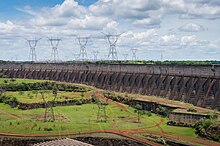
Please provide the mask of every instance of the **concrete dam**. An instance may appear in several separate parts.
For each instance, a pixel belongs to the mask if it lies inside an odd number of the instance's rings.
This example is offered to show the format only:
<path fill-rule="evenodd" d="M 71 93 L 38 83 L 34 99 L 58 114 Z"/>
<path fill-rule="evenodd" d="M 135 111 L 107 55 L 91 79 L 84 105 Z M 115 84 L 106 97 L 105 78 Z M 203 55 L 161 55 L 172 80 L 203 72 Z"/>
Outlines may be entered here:
<path fill-rule="evenodd" d="M 202 107 L 220 110 L 220 65 L 149 65 L 115 64 L 102 64 L 70 63 L 0 63 L 0 77 L 18 78 L 37 79 L 42 79 L 66 82 L 80 83 L 94 86 L 98 88 L 114 91 L 142 94 L 145 95 L 152 95 L 173 100 L 181 101 Z"/>

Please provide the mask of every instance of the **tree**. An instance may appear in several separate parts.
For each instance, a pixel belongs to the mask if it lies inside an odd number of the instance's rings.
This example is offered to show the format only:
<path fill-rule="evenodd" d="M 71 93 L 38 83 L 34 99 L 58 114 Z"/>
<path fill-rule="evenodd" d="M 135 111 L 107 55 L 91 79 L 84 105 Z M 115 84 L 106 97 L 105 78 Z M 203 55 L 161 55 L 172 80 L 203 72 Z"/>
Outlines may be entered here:
<path fill-rule="evenodd" d="M 53 92 L 52 90 L 54 97 L 54 102 L 56 98 L 58 93 L 58 89 L 56 83 L 53 88 Z"/>
<path fill-rule="evenodd" d="M 39 91 L 35 90 L 31 92 L 33 93 L 31 94 L 35 94 L 35 98 L 37 98 L 38 94 L 38 92 Z"/>
<path fill-rule="evenodd" d="M 99 101 L 98 97 L 94 94 L 96 93 L 93 93 L 92 96 L 92 102 L 94 103 L 98 103 Z"/>
<path fill-rule="evenodd" d="M 162 106 L 158 106 L 158 108 L 156 108 L 156 109 L 157 114 L 159 114 L 165 117 L 168 117 L 170 112 L 168 108 Z"/>
<path fill-rule="evenodd" d="M 1 97 L 3 93 L 3 89 L 0 89 L 0 95 Z"/>
<path fill-rule="evenodd" d="M 81 96 L 83 100 L 84 97 L 84 92 L 81 92 Z"/>
<path fill-rule="evenodd" d="M 19 91 L 19 93 L 18 93 L 20 96 L 24 94 L 24 92 L 23 91 Z"/>
<path fill-rule="evenodd" d="M 220 142 L 220 124 L 218 119 L 202 119 L 196 123 L 195 126 L 195 133 L 199 135 L 200 136 L 204 137 L 208 139 L 212 139 L 212 140 Z"/>
<path fill-rule="evenodd" d="M 188 107 L 187 110 L 189 112 L 197 112 L 197 110 L 196 109 L 192 107 Z"/>

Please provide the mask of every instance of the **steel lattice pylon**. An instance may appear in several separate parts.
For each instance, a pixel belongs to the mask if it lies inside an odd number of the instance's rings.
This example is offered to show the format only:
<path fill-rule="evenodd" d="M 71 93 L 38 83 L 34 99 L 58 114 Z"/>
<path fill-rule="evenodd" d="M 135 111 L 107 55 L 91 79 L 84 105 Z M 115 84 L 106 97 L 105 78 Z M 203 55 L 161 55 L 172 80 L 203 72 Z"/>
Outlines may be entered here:
<path fill-rule="evenodd" d="M 57 39 L 49 38 L 50 43 L 52 48 L 51 58 L 49 59 L 53 62 L 55 62 L 59 61 L 58 47 L 59 43 L 61 40 L 62 39 Z"/>
<path fill-rule="evenodd" d="M 81 62 L 82 61 L 86 61 L 87 59 L 87 54 L 86 47 L 89 37 L 78 37 L 78 41 L 80 46 L 80 55 L 79 53 L 80 57 Z"/>
<path fill-rule="evenodd" d="M 125 62 L 127 60 L 128 54 L 123 54 Z"/>
<path fill-rule="evenodd" d="M 98 60 L 98 57 L 99 51 L 93 51 L 94 59 L 93 57 L 94 61 L 96 61 Z"/>
<path fill-rule="evenodd" d="M 52 101 L 47 101 L 45 98 L 45 91 L 41 91 L 40 93 L 42 97 L 44 104 L 45 111 L 44 116 L 44 122 L 51 122 L 55 121 L 55 117 L 53 109 L 57 96 L 58 92 L 58 88 L 56 84 L 54 86 L 53 93 L 51 93 L 55 96 L 54 97 Z"/>
<path fill-rule="evenodd" d="M 121 34 L 119 35 L 114 35 L 102 33 L 105 34 L 106 37 L 108 41 L 110 46 L 109 50 L 108 59 L 111 60 L 118 60 L 117 51 L 116 47 L 117 43 L 118 40 Z"/>
<path fill-rule="evenodd" d="M 38 42 L 40 39 L 36 40 L 38 39 L 29 39 L 31 40 L 27 40 L 29 47 L 30 47 L 29 60 L 33 62 L 33 61 L 37 61 L 37 60 L 36 49 L 35 51 L 36 47 L 36 46 Z"/>
<path fill-rule="evenodd" d="M 137 49 L 131 49 L 132 55 L 132 61 L 136 61 L 137 60 L 137 56 L 136 55 Z"/>
<path fill-rule="evenodd" d="M 74 54 L 75 61 L 79 61 L 80 57 L 80 54 Z"/>
<path fill-rule="evenodd" d="M 106 109 L 107 103 L 103 103 L 99 102 L 98 105 L 98 109 L 97 122 L 106 122 L 107 120 Z"/>

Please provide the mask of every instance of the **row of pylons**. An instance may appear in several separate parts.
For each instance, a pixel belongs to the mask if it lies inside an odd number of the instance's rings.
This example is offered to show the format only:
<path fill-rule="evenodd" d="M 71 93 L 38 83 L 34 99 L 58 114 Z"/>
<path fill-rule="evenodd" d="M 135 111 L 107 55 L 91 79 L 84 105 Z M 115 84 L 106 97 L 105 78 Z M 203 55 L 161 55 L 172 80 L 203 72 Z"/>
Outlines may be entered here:
<path fill-rule="evenodd" d="M 109 60 L 118 60 L 118 57 L 116 48 L 117 42 L 121 34 L 119 35 L 115 35 L 105 34 L 105 37 L 108 41 L 110 47 L 109 48 L 108 56 L 104 59 Z M 80 61 L 87 61 L 87 55 L 86 46 L 88 42 L 89 38 L 90 37 L 77 37 L 78 42 L 80 46 L 80 49 L 79 54 L 74 54 L 75 60 Z M 58 46 L 61 40 L 60 38 L 48 38 L 48 42 L 49 41 L 52 48 L 50 59 L 51 62 L 60 62 L 58 50 Z M 41 40 L 39 39 L 27 39 L 30 49 L 29 60 L 33 62 L 37 61 L 36 49 L 37 43 Z M 134 49 L 131 49 L 132 56 L 132 60 L 137 60 L 136 54 L 137 50 L 137 49 L 132 48 Z M 94 55 L 93 61 L 97 61 L 99 52 L 100 51 L 97 50 L 93 51 L 93 57 Z M 125 60 L 127 60 L 128 54 L 123 54 Z"/>

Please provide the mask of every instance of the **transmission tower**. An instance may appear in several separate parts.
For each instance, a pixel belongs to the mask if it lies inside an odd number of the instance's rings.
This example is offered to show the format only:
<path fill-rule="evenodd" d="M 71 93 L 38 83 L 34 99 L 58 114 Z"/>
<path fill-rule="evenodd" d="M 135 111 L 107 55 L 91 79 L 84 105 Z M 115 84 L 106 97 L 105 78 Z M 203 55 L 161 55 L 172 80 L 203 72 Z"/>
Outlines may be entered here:
<path fill-rule="evenodd" d="M 87 60 L 86 43 L 87 44 L 89 37 L 78 37 L 78 41 L 80 46 L 80 60 L 83 61 Z"/>
<path fill-rule="evenodd" d="M 44 104 L 45 109 L 44 118 L 44 122 L 49 122 L 53 121 L 51 122 L 55 121 L 55 117 L 53 109 L 57 96 L 58 92 L 58 88 L 56 84 L 55 84 L 53 88 L 52 95 L 53 93 L 54 97 L 52 101 L 48 101 L 46 100 L 44 95 L 45 95 L 46 92 L 45 91 L 41 91 L 40 93 L 42 97 Z"/>
<path fill-rule="evenodd" d="M 128 54 L 123 54 L 125 62 L 127 60 Z"/>
<path fill-rule="evenodd" d="M 161 53 L 161 59 L 160 57 L 162 63 L 163 61 L 163 53 Z"/>
<path fill-rule="evenodd" d="M 78 61 L 80 57 L 80 54 L 74 54 L 75 61 Z"/>
<path fill-rule="evenodd" d="M 93 51 L 94 59 L 93 57 L 94 61 L 96 61 L 98 60 L 98 57 L 99 51 Z"/>
<path fill-rule="evenodd" d="M 137 56 L 136 55 L 137 49 L 131 49 L 132 55 L 132 61 L 136 61 L 137 60 Z"/>
<path fill-rule="evenodd" d="M 56 62 L 59 60 L 58 49 L 59 41 L 60 43 L 61 39 L 56 38 L 58 39 L 49 38 L 50 43 L 52 48 L 51 59 L 51 61 Z"/>
<path fill-rule="evenodd" d="M 105 103 L 100 103 L 99 101 L 98 105 L 98 109 L 97 122 L 106 122 L 107 120 L 106 110 L 106 106 L 109 104 Z"/>
<path fill-rule="evenodd" d="M 30 48 L 29 59 L 29 60 L 33 62 L 33 61 L 37 61 L 37 57 L 35 49 L 37 44 L 40 39 L 31 39 L 27 40 L 28 43 Z"/>
<path fill-rule="evenodd" d="M 118 60 L 116 47 L 117 43 L 118 40 L 121 34 L 119 35 L 114 35 L 102 33 L 105 34 L 106 37 L 108 41 L 110 46 L 109 50 L 108 59 L 111 60 Z"/>

